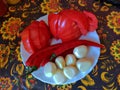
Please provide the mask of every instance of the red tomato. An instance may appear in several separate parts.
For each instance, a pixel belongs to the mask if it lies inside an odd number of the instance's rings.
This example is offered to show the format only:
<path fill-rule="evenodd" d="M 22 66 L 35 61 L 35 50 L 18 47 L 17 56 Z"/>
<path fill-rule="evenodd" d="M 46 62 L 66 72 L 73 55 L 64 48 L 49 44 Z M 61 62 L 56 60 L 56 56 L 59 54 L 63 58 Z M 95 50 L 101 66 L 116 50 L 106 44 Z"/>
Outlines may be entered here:
<path fill-rule="evenodd" d="M 95 15 L 90 12 L 84 11 L 83 13 L 88 17 L 89 27 L 88 31 L 89 29 L 89 31 L 93 31 L 97 29 L 98 27 L 98 21 Z"/>
<path fill-rule="evenodd" d="M 44 21 L 39 21 L 41 22 L 37 21 L 33 21 L 22 33 L 21 36 L 23 44 L 24 42 L 24 47 L 27 47 L 24 49 L 30 53 L 32 53 L 42 48 L 44 48 L 50 44 L 50 33 L 48 27 Z M 28 33 L 23 33 L 26 32 Z"/>
<path fill-rule="evenodd" d="M 58 26 L 59 15 L 57 14 L 52 14 L 52 13 L 48 15 L 48 25 L 49 23 L 51 33 L 53 34 L 55 38 L 58 38 L 57 32 Z M 52 29 L 53 29 L 53 30 L 52 31 Z"/>
<path fill-rule="evenodd" d="M 94 31 L 97 27 L 97 18 L 93 14 L 89 12 L 85 12 L 73 10 L 62 10 L 62 11 L 56 14 L 49 14 L 48 18 L 48 22 L 51 32 L 55 38 L 62 39 L 63 43 L 64 42 L 76 39 L 80 37 L 81 35 L 85 35 L 90 31 Z"/>
<path fill-rule="evenodd" d="M 86 31 L 85 30 L 86 27 L 81 23 L 81 22 L 80 20 L 78 24 L 78 20 L 74 20 L 75 17 L 73 13 L 69 13 L 66 9 L 65 11 L 61 11 L 60 13 L 56 14 L 49 14 L 48 19 L 48 23 L 50 27 L 50 30 L 54 37 L 60 39 L 62 39 L 63 42 L 65 42 L 79 38 L 81 35 L 81 30 L 83 30 L 86 34 L 87 30 Z M 81 28 L 80 26 L 81 24 Z"/>
<path fill-rule="evenodd" d="M 29 53 L 33 53 L 34 51 L 34 50 L 31 45 L 30 42 L 30 40 L 29 35 L 30 37 L 29 32 L 29 28 L 28 27 L 24 29 L 24 31 L 19 35 L 21 35 L 21 39 L 24 47 L 27 52 Z"/>
<path fill-rule="evenodd" d="M 67 17 L 75 22 L 80 29 L 79 29 L 83 35 L 86 35 L 87 34 L 88 26 L 89 28 L 89 23 L 87 22 L 88 18 L 87 17 L 83 12 L 74 10 L 64 10 L 60 12 L 61 14 L 62 15 Z"/>
<path fill-rule="evenodd" d="M 39 32 L 38 34 L 39 30 L 38 32 L 39 28 L 38 24 L 39 26 L 39 21 L 33 21 L 29 27 L 31 28 L 29 28 L 30 34 L 30 42 L 35 52 L 38 48 L 39 46 L 41 49 L 40 45 L 41 47 L 40 43 Z"/>
<path fill-rule="evenodd" d="M 49 45 L 50 45 L 50 41 L 51 35 L 49 29 L 47 25 L 44 21 L 40 21 L 39 24 L 39 31 L 38 29 L 40 41 L 41 48 L 43 48 Z M 39 45 L 39 47 L 40 47 L 40 46 Z"/>

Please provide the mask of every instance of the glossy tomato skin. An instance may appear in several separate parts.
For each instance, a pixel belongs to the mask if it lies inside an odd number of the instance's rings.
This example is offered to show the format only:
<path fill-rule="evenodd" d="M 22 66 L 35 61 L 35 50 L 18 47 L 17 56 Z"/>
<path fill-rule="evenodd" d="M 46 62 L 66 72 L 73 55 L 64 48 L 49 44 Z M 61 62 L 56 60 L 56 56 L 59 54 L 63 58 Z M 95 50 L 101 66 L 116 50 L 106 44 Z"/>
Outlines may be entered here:
<path fill-rule="evenodd" d="M 34 51 L 34 50 L 31 45 L 30 42 L 30 36 L 29 31 L 29 27 L 28 27 L 26 28 L 25 28 L 23 32 L 20 34 L 23 45 L 25 49 L 28 53 L 33 53 Z"/>
<path fill-rule="evenodd" d="M 48 17 L 48 22 L 50 29 L 51 32 L 56 39 L 62 39 L 62 42 L 66 42 L 77 38 L 81 35 L 81 33 L 77 24 L 75 23 L 77 22 L 75 22 L 68 17 L 67 17 L 64 15 L 61 16 L 60 12 L 59 14 L 50 14 Z"/>
<path fill-rule="evenodd" d="M 59 13 L 63 16 L 65 16 L 72 20 L 72 21 L 76 23 L 79 28 L 79 29 L 83 35 L 86 35 L 87 33 L 87 31 L 89 27 L 89 23 L 87 22 L 88 18 L 87 17 L 83 12 L 75 10 L 69 10 L 67 9 L 62 11 Z"/>
<path fill-rule="evenodd" d="M 60 39 L 62 39 L 63 42 L 65 42 L 76 39 L 77 38 L 81 35 L 81 33 L 77 23 L 69 18 L 70 17 L 67 17 L 63 15 L 64 16 L 60 16 L 58 22 L 58 26 L 57 35 L 58 35 Z"/>
<path fill-rule="evenodd" d="M 70 10 L 66 9 L 67 10 L 62 10 L 62 11 L 56 14 L 49 14 L 48 18 L 48 22 L 51 32 L 55 38 L 62 39 L 62 42 L 65 42 L 79 38 L 82 35 L 86 35 L 89 31 L 93 31 L 97 28 L 97 24 L 99 23 L 96 22 L 97 20 L 93 14 L 89 12 L 78 11 L 74 10 Z"/>
<path fill-rule="evenodd" d="M 39 22 L 40 21 L 34 21 L 28 26 L 30 27 L 29 30 L 30 34 L 29 32 L 30 36 L 30 43 L 34 50 L 35 52 L 38 48 L 39 46 L 41 49 L 40 45 L 41 47 L 40 43 L 39 32 L 38 34 L 39 30 L 39 26 L 38 28 Z"/>
<path fill-rule="evenodd" d="M 38 30 L 40 41 L 41 48 L 45 48 L 45 47 L 50 45 L 50 41 L 51 35 L 50 31 L 47 25 L 44 21 L 40 21 L 39 24 L 39 30 Z M 40 47 L 39 46 L 39 48 L 40 48 Z"/>
<path fill-rule="evenodd" d="M 58 30 L 58 26 L 59 14 L 56 14 L 52 13 L 48 15 L 48 24 L 50 28 L 50 30 L 54 37 L 58 39 L 59 38 L 57 34 L 58 34 L 57 31 Z"/>
<path fill-rule="evenodd" d="M 86 11 L 83 11 L 83 12 L 88 18 L 89 25 L 89 29 L 87 30 L 92 31 L 93 31 L 97 29 L 98 27 L 98 21 L 96 16 L 90 12 Z"/>
<path fill-rule="evenodd" d="M 50 40 L 51 36 L 50 38 L 51 35 L 49 31 L 48 27 L 44 21 L 33 21 L 30 25 L 25 28 L 21 35 L 22 41 L 24 43 L 24 47 L 27 47 L 25 48 L 27 52 L 32 53 L 33 53 L 38 50 L 44 48 L 49 45 L 50 45 Z"/>

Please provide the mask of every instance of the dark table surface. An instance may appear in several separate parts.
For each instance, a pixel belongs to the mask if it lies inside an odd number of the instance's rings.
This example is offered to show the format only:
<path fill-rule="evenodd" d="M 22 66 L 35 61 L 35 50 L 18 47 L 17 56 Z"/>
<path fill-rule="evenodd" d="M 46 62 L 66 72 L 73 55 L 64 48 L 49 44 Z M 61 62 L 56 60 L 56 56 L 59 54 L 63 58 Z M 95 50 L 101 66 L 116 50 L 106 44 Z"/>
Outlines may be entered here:
<path fill-rule="evenodd" d="M 93 0 L 24 0 L 26 1 L 22 1 L 15 5 L 8 5 L 8 12 L 2 17 L 0 17 L 0 90 L 120 90 L 120 9 L 115 7 L 109 4 L 105 3 L 100 4 L 98 0 L 98 2 Z M 52 85 L 45 83 L 42 82 L 33 77 L 31 74 L 26 77 L 21 78 L 20 75 L 23 75 L 26 71 L 27 70 L 23 64 L 20 54 L 20 33 L 26 26 L 30 24 L 30 22 L 37 19 L 42 16 L 50 13 L 51 12 L 56 12 L 60 11 L 65 8 L 81 10 L 86 10 L 94 13 L 97 17 L 99 21 L 99 25 L 97 30 L 96 30 L 100 38 L 101 43 L 105 45 L 105 48 L 101 50 L 101 54 L 100 56 L 97 64 L 91 72 L 84 78 L 83 79 L 71 84 L 57 86 L 59 85 Z"/>

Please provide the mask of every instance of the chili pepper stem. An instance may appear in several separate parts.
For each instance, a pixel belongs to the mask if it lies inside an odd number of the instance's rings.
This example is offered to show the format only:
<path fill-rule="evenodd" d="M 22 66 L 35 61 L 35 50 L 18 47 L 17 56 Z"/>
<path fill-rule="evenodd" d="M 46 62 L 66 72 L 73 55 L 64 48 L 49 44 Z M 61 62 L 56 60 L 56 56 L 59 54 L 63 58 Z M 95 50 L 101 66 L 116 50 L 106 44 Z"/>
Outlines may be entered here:
<path fill-rule="evenodd" d="M 52 61 L 56 56 L 57 55 L 53 53 L 50 58 L 50 61 Z"/>

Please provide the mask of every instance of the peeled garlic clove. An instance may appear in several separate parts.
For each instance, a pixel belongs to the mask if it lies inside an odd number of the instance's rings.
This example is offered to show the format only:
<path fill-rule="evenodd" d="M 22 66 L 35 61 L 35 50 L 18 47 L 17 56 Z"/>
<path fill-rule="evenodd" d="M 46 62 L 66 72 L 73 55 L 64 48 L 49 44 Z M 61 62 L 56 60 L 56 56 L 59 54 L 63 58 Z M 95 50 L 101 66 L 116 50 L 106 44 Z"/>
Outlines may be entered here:
<path fill-rule="evenodd" d="M 64 83 L 67 79 L 64 74 L 63 71 L 59 70 L 57 70 L 53 77 L 53 81 L 54 80 L 56 84 L 60 84 Z"/>
<path fill-rule="evenodd" d="M 65 66 L 65 61 L 63 57 L 62 56 L 58 56 L 55 60 L 55 62 L 58 67 L 58 68 L 63 69 Z"/>
<path fill-rule="evenodd" d="M 52 77 L 56 71 L 57 69 L 56 65 L 54 64 L 56 63 L 51 62 L 47 62 L 49 63 L 45 64 L 44 69 L 44 73 L 46 77 Z"/>
<path fill-rule="evenodd" d="M 72 54 L 69 54 L 65 57 L 66 65 L 75 65 L 76 61 L 76 57 Z"/>
<path fill-rule="evenodd" d="M 87 46 L 83 45 L 81 45 L 79 46 L 74 48 L 73 52 L 76 57 L 78 58 L 82 58 L 86 56 L 88 52 L 88 50 Z"/>
<path fill-rule="evenodd" d="M 63 71 L 65 76 L 69 79 L 72 79 L 78 72 L 77 68 L 73 66 L 68 66 L 66 67 L 65 67 Z"/>
<path fill-rule="evenodd" d="M 76 63 L 76 67 L 77 67 L 79 71 L 83 72 L 83 73 L 90 69 L 90 68 L 92 64 L 89 60 L 88 62 L 88 59 L 84 59 L 86 58 L 82 59 L 79 59 Z"/>

